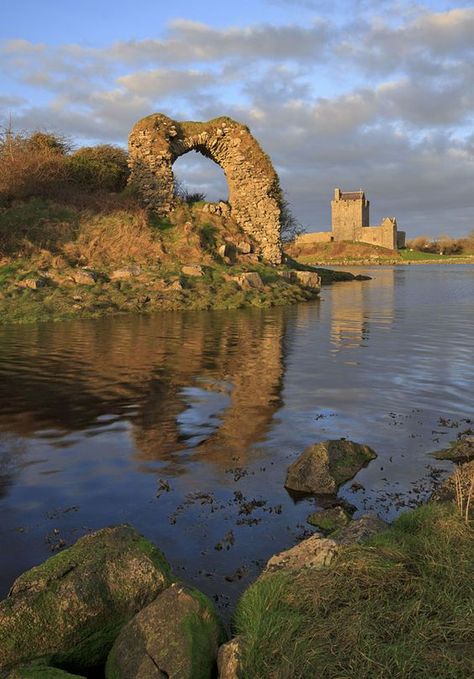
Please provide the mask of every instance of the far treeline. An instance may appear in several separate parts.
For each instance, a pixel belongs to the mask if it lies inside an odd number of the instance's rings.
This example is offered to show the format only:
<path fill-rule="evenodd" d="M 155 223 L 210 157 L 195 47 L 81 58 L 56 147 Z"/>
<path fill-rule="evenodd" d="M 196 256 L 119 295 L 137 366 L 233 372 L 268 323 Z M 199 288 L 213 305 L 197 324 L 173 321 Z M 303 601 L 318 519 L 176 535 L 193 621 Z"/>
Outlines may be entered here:
<path fill-rule="evenodd" d="M 442 235 L 435 238 L 431 238 L 427 236 L 421 235 L 407 241 L 406 246 L 409 249 L 421 252 L 444 255 L 469 254 L 474 254 L 474 229 L 466 237 L 455 238 L 448 235 Z"/>

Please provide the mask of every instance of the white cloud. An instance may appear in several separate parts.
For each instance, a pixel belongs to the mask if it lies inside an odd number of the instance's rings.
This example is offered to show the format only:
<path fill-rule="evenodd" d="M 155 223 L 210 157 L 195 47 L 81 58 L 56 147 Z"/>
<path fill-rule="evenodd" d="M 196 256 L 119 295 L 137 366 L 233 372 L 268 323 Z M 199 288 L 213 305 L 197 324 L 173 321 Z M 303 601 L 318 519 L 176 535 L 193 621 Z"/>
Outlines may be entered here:
<path fill-rule="evenodd" d="M 324 11 L 326 18 L 299 25 L 274 26 L 269 24 L 221 29 L 188 20 L 173 21 L 162 38 L 120 42 L 101 48 L 66 45 L 55 47 L 18 40 L 7 41 L 0 49 L 3 76 L 9 85 L 0 98 L 0 114 L 6 123 L 10 112 L 17 128 L 51 128 L 79 139 L 125 143 L 130 128 L 137 119 L 157 110 L 179 119 L 208 119 L 225 113 L 247 123 L 275 162 L 296 213 L 305 225 L 324 229 L 329 220 L 329 202 L 333 187 L 366 188 L 374 208 L 374 219 L 392 213 L 399 218 L 400 226 L 428 232 L 471 230 L 472 226 L 472 188 L 474 177 L 474 135 L 471 131 L 474 117 L 474 9 L 469 7 L 434 13 L 404 2 L 398 12 L 396 2 L 383 2 L 384 17 L 369 21 L 363 13 L 354 21 L 354 13 L 347 12 L 345 25 L 331 20 L 326 3 L 301 0 L 300 8 Z M 213 180 L 209 171 L 189 161 L 183 170 L 194 190 L 200 180 L 208 194 Z M 368 9 L 372 0 L 365 0 L 360 7 Z"/>

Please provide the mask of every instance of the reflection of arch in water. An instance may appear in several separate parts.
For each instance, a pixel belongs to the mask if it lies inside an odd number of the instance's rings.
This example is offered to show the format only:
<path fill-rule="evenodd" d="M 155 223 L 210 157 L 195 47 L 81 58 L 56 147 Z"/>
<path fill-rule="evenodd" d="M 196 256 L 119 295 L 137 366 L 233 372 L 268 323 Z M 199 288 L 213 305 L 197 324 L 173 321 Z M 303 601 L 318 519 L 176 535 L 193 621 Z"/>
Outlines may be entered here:
<path fill-rule="evenodd" d="M 175 205 L 173 165 L 176 159 L 192 150 L 197 151 L 217 163 L 224 170 L 229 190 L 229 200 L 233 218 L 255 241 L 259 254 L 272 263 L 280 263 L 282 257 L 280 233 L 281 203 L 281 191 L 278 177 L 269 158 L 263 151 L 247 127 L 227 117 L 220 117 L 207 122 L 177 122 L 162 114 L 153 114 L 137 122 L 129 135 L 129 159 L 131 171 L 131 183 L 137 187 L 147 205 L 162 215 L 168 214 Z"/>
<path fill-rule="evenodd" d="M 49 429 L 48 439 L 53 446 L 56 435 L 59 446 L 64 435 L 75 431 L 99 429 L 103 427 L 103 416 L 107 415 L 129 424 L 136 449 L 135 456 L 142 461 L 164 460 L 179 474 L 181 464 L 179 452 L 189 448 L 178 419 L 190 404 L 185 392 L 188 387 L 205 388 L 215 392 L 224 383 L 232 386 L 226 407 L 216 420 L 216 430 L 208 432 L 207 440 L 189 452 L 191 456 L 228 466 L 233 455 L 244 455 L 249 446 L 264 436 L 279 405 L 283 365 L 283 340 L 286 324 L 286 309 L 277 308 L 270 310 L 250 310 L 194 314 L 170 313 L 147 317 L 113 318 L 58 324 L 46 324 L 27 331 L 19 325 L 8 328 L 0 342 L 6 361 L 12 364 L 12 370 L 3 374 L 0 384 L 0 430 L 27 438 Z M 19 363 L 36 366 L 30 371 L 14 370 Z"/>

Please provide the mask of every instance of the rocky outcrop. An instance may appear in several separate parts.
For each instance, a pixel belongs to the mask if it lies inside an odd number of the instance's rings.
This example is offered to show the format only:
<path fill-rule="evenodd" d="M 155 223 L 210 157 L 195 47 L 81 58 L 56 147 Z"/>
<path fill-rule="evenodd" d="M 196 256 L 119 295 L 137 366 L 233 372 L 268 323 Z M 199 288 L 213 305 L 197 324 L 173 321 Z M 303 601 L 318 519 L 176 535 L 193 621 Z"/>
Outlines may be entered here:
<path fill-rule="evenodd" d="M 211 603 L 204 595 L 197 591 L 175 583 L 141 611 L 123 628 L 110 653 L 106 668 L 106 679 L 161 679 L 167 677 L 175 679 L 205 679 L 211 677 L 216 662 L 219 645 L 223 640 L 223 630 Z"/>
<path fill-rule="evenodd" d="M 294 272 L 297 282 L 304 287 L 309 288 L 313 290 L 320 290 L 321 286 L 321 278 L 316 272 L 308 271 L 296 271 Z"/>
<path fill-rule="evenodd" d="M 474 435 L 468 435 L 459 439 L 448 448 L 433 453 L 434 457 L 439 460 L 450 460 L 456 463 L 463 463 L 474 459 Z"/>
<path fill-rule="evenodd" d="M 334 494 L 340 485 L 353 477 L 363 466 L 376 457 L 376 453 L 368 446 L 342 439 L 325 441 L 308 447 L 303 453 L 288 469 L 285 486 L 289 490 L 305 493 L 316 494 Z"/>
<path fill-rule="evenodd" d="M 281 192 L 278 177 L 269 158 L 263 151 L 247 127 L 227 117 L 221 117 L 205 122 L 177 122 L 162 114 L 153 114 L 139 121 L 129 134 L 129 161 L 131 172 L 130 183 L 137 188 L 147 206 L 163 216 L 169 214 L 175 205 L 173 164 L 177 158 L 193 150 L 198 151 L 218 164 L 226 175 L 229 191 L 229 201 L 232 217 L 251 238 L 256 246 L 256 250 L 265 260 L 279 265 L 282 259 L 281 238 Z"/>
<path fill-rule="evenodd" d="M 387 524 L 375 516 L 367 514 L 355 520 L 350 521 L 345 527 L 339 530 L 330 537 L 324 538 L 319 534 L 315 534 L 299 543 L 292 548 L 272 556 L 267 563 L 262 575 L 280 570 L 299 570 L 303 568 L 320 568 L 329 566 L 339 551 L 345 546 L 352 544 L 361 543 L 388 528 Z"/>
<path fill-rule="evenodd" d="M 106 528 L 81 538 L 75 545 L 54 556 L 41 565 L 26 572 L 15 581 L 7 598 L 0 603 L 0 672 L 35 658 L 47 657 L 52 665 L 68 665 L 79 670 L 102 663 L 121 627 L 169 585 L 171 578 L 169 567 L 161 552 L 129 526 L 119 526 L 112 528 Z"/>

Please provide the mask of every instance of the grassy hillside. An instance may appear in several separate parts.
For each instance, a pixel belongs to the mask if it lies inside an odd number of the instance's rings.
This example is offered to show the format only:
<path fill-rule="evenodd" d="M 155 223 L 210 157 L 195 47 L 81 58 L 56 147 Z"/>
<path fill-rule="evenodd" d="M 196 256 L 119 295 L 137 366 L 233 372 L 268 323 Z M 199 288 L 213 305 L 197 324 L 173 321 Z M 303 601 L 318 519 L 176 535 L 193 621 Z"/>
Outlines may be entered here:
<path fill-rule="evenodd" d="M 443 255 L 415 250 L 405 249 L 398 251 L 364 243 L 346 242 L 318 243 L 298 246 L 293 243 L 287 246 L 286 251 L 299 262 L 307 264 L 322 265 L 335 265 L 339 264 L 346 265 L 350 264 L 354 265 L 421 263 L 427 263 L 474 262 L 474 256 L 470 254 L 448 255 Z"/>
<path fill-rule="evenodd" d="M 136 200 L 126 193 L 120 194 L 97 194 L 65 203 L 36 197 L 0 209 L 0 322 L 24 322 L 75 317 L 91 317 L 114 313 L 179 309 L 236 308 L 250 305 L 266 307 L 308 299 L 315 293 L 281 277 L 282 270 L 261 263 L 253 253 L 239 254 L 236 243 L 244 250 L 251 249 L 249 239 L 232 219 L 204 212 L 202 203 L 192 205 L 182 204 L 165 221 L 142 209 Z M 234 277 L 249 271 L 259 272 L 263 287 L 242 289 Z M 186 265 L 197 265 L 197 275 L 185 269 Z"/>

